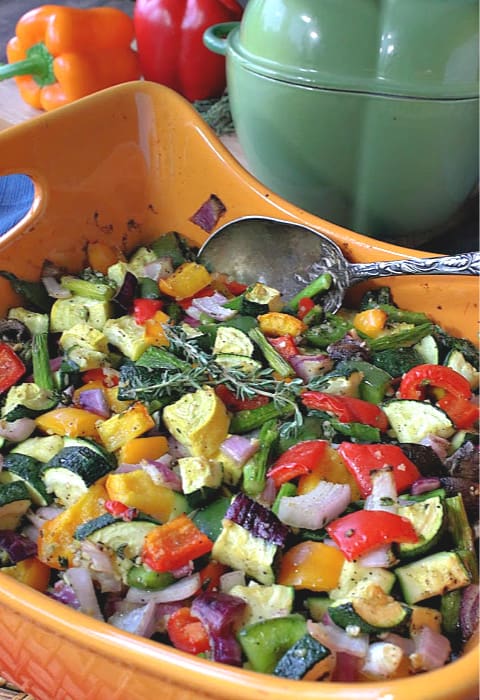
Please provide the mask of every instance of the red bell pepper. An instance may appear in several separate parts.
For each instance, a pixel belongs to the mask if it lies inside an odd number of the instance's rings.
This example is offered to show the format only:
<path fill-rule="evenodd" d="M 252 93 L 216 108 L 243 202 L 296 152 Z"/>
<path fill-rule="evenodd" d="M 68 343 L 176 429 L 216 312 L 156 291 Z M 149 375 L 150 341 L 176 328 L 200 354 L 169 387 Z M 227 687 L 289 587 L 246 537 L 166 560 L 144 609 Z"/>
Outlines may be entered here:
<path fill-rule="evenodd" d="M 362 497 L 366 497 L 371 493 L 372 485 L 371 472 L 388 466 L 392 468 L 397 492 L 400 493 L 408 489 L 421 475 L 414 463 L 409 460 L 400 447 L 396 445 L 382 444 L 360 444 L 344 442 L 338 446 L 338 452 L 343 459 L 348 469 L 354 477 L 359 487 Z"/>
<path fill-rule="evenodd" d="M 314 301 L 309 297 L 304 297 L 298 302 L 297 316 L 302 320 L 306 315 L 315 305 Z"/>
<path fill-rule="evenodd" d="M 169 616 L 167 624 L 167 633 L 174 647 L 183 651 L 191 653 L 196 655 L 209 650 L 210 646 L 208 631 L 199 618 L 193 616 L 189 607 L 181 607 L 175 611 Z"/>
<path fill-rule="evenodd" d="M 0 343 L 0 393 L 4 392 L 16 383 L 26 372 L 26 368 L 23 362 L 7 343 Z"/>
<path fill-rule="evenodd" d="M 266 476 L 272 479 L 278 489 L 282 484 L 299 476 L 307 474 L 314 470 L 319 464 L 324 455 L 328 443 L 323 440 L 307 440 L 298 443 L 287 449 L 274 463 L 269 469 Z"/>
<path fill-rule="evenodd" d="M 332 413 L 338 418 L 340 422 L 357 422 L 378 428 L 382 431 L 386 431 L 389 425 L 387 416 L 381 408 L 376 405 L 358 398 L 345 396 L 337 396 L 315 391 L 307 391 L 302 394 L 301 398 L 302 402 L 306 407 Z"/>
<path fill-rule="evenodd" d="M 186 565 L 190 561 L 199 557 L 211 551 L 213 543 L 205 534 L 201 532 L 187 515 L 183 514 L 170 521 L 151 530 L 145 537 L 142 550 L 142 561 L 153 570 L 159 572 L 171 571 Z"/>
<path fill-rule="evenodd" d="M 406 372 L 401 381 L 398 394 L 401 399 L 406 399 L 425 400 L 427 386 L 434 388 L 442 389 L 447 393 L 453 396 L 467 399 L 471 399 L 472 393 L 469 382 L 459 373 L 449 367 L 435 364 L 423 364 L 417 366 Z"/>
<path fill-rule="evenodd" d="M 285 360 L 289 361 L 293 357 L 299 354 L 298 348 L 294 341 L 293 337 L 290 335 L 283 335 L 275 337 L 269 337 L 268 341 L 272 346 Z"/>
<path fill-rule="evenodd" d="M 244 9 L 234 0 L 136 0 L 134 11 L 134 23 L 138 54 L 143 75 L 145 79 L 164 84 L 180 93 L 190 101 L 219 97 L 226 87 L 225 58 L 208 50 L 203 43 L 203 35 L 206 29 L 215 24 L 240 20 Z"/>
<path fill-rule="evenodd" d="M 117 500 L 106 500 L 104 504 L 105 510 L 109 513 L 115 517 L 118 517 L 128 522 L 133 520 L 138 514 L 138 509 L 130 507 Z"/>
<path fill-rule="evenodd" d="M 93 382 L 102 382 L 104 386 L 108 388 L 110 387 L 117 386 L 119 382 L 119 377 L 118 373 L 114 370 L 109 369 L 105 370 L 102 368 L 94 368 L 86 371 L 82 373 L 82 378 L 84 383 Z"/>
<path fill-rule="evenodd" d="M 215 392 L 225 405 L 228 411 L 235 412 L 254 409 L 267 404 L 269 401 L 269 397 L 261 395 L 257 395 L 251 398 L 243 399 L 238 398 L 233 391 L 223 384 L 220 384 L 215 387 Z"/>
<path fill-rule="evenodd" d="M 230 293 L 234 296 L 238 296 L 242 294 L 247 290 L 248 286 L 234 280 L 229 282 L 228 280 L 224 282 L 225 286 Z"/>
<path fill-rule="evenodd" d="M 473 427 L 480 417 L 480 410 L 479 406 L 464 398 L 447 393 L 437 402 L 439 407 L 446 412 L 458 430 L 467 430 Z"/>
<path fill-rule="evenodd" d="M 398 542 L 414 543 L 418 541 L 418 536 L 411 522 L 407 519 L 395 514 L 386 511 L 360 510 L 348 514 L 329 523 L 326 528 L 329 535 L 349 561 L 353 560 L 383 544 Z"/>
<path fill-rule="evenodd" d="M 142 325 L 154 316 L 157 311 L 161 310 L 163 306 L 163 302 L 157 299 L 143 298 L 135 298 L 133 306 L 133 312 L 134 318 L 137 324 Z"/>

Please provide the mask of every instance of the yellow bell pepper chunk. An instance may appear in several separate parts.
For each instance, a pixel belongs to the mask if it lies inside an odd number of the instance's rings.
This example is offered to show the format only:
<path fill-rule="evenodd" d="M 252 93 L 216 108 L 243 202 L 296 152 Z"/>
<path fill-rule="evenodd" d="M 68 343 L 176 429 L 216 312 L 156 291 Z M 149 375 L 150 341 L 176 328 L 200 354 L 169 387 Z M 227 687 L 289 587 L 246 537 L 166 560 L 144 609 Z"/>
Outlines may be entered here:
<path fill-rule="evenodd" d="M 98 433 L 97 428 L 101 425 L 102 420 L 98 415 L 84 409 L 73 407 L 61 407 L 53 409 L 39 416 L 34 420 L 37 426 L 43 433 L 74 437 L 88 437 L 92 439 L 98 439 Z"/>
<path fill-rule="evenodd" d="M 377 337 L 383 329 L 386 323 L 388 316 L 386 312 L 378 308 L 372 308 L 358 313 L 354 316 L 353 325 L 356 330 L 371 338 Z"/>
<path fill-rule="evenodd" d="M 159 280 L 159 288 L 161 292 L 178 300 L 184 299 L 192 296 L 211 283 L 211 275 L 204 266 L 194 262 L 186 262 L 179 266 L 169 277 Z"/>
<path fill-rule="evenodd" d="M 134 438 L 138 437 L 149 430 L 154 427 L 155 423 L 144 404 L 140 402 L 136 402 L 121 414 L 117 414 L 102 422 L 98 427 L 98 434 L 103 444 L 108 451 L 112 452 L 117 450 Z"/>
<path fill-rule="evenodd" d="M 277 337 L 285 335 L 289 335 L 295 337 L 299 335 L 306 330 L 307 326 L 299 319 L 292 315 L 280 312 L 267 312 L 269 313 L 259 315 L 257 319 L 259 323 L 260 330 L 267 336 Z"/>
<path fill-rule="evenodd" d="M 152 436 L 150 437 L 144 437 L 134 438 L 120 448 L 118 458 L 119 462 L 130 464 L 138 464 L 142 459 L 149 460 L 155 460 L 168 452 L 168 440 L 163 436 Z"/>
<path fill-rule="evenodd" d="M 356 480 L 347 468 L 345 463 L 340 454 L 331 446 L 327 446 L 318 465 L 312 471 L 305 475 L 300 477 L 298 482 L 297 495 L 303 495 L 311 491 L 323 480 L 333 483 L 344 484 L 349 484 L 351 491 L 351 501 L 359 500 L 361 496 Z"/>
<path fill-rule="evenodd" d="M 109 499 L 119 501 L 128 507 L 135 508 L 157 519 L 163 523 L 167 521 L 172 513 L 175 503 L 175 495 L 172 490 L 160 484 L 155 484 L 147 472 L 140 468 L 130 472 L 108 474 L 106 482 L 106 487 Z"/>
<path fill-rule="evenodd" d="M 159 347 L 168 346 L 169 342 L 166 336 L 163 326 L 165 324 L 170 320 L 170 317 L 162 311 L 160 310 L 155 313 L 153 317 L 145 322 L 144 327 L 145 338 L 153 345 Z"/>
<path fill-rule="evenodd" d="M 288 586 L 292 586 L 297 590 L 303 589 L 320 592 L 327 592 L 337 587 L 343 565 L 345 561 L 345 557 L 339 549 L 320 542 L 310 541 L 304 541 L 294 546 L 283 555 L 277 583 Z"/>
<path fill-rule="evenodd" d="M 21 561 L 15 565 L 10 567 L 3 567 L 0 572 L 14 578 L 18 581 L 36 590 L 43 592 L 47 590 L 49 584 L 51 571 L 50 567 L 35 557 L 31 557 Z"/>

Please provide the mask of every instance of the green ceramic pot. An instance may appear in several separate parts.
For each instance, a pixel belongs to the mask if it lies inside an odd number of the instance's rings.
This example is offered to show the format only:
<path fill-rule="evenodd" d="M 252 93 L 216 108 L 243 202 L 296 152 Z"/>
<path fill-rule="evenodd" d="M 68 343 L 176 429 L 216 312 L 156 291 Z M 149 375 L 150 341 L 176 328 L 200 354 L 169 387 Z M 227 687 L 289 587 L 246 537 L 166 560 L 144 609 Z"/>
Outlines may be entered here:
<path fill-rule="evenodd" d="M 319 216 L 378 239 L 411 246 L 420 245 L 433 238 L 463 204 L 478 182 L 478 3 L 473 0 L 261 0 L 250 0 L 240 25 L 217 25 L 208 30 L 203 40 L 210 49 L 227 56 L 227 78 L 233 121 L 250 169 L 257 178 L 286 199 Z"/>

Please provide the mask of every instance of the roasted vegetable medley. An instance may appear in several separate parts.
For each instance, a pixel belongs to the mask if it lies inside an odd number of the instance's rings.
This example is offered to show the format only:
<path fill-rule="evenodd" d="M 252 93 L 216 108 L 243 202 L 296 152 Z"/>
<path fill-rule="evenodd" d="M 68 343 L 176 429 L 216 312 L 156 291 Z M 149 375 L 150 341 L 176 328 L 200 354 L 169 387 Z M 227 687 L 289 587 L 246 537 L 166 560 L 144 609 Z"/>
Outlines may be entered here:
<path fill-rule="evenodd" d="M 330 314 L 322 310 L 322 293 L 332 282 L 328 274 L 290 301 L 260 282 L 248 287 L 200 264 L 192 247 L 177 233 L 169 233 L 127 255 L 99 241 L 87 245 L 85 270 L 74 274 L 45 261 L 40 282 L 24 281 L 2 270 L 22 300 L 0 324 L 0 570 L 64 604 L 119 628 L 214 661 L 290 679 L 362 681 L 398 678 L 439 668 L 459 656 L 478 624 L 477 524 L 478 508 L 478 354 L 471 342 L 453 337 L 422 313 L 399 309 L 386 286 L 365 293 L 359 309 Z"/>

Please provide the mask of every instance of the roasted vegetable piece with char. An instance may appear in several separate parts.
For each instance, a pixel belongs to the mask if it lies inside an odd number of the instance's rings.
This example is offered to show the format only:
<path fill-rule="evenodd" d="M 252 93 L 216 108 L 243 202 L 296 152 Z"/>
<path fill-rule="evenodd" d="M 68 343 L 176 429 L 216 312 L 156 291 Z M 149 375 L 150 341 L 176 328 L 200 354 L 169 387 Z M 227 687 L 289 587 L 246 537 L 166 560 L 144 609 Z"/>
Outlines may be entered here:
<path fill-rule="evenodd" d="M 425 315 L 397 308 L 387 287 L 366 294 L 359 309 L 342 308 L 336 316 L 322 311 L 322 294 L 331 282 L 318 278 L 289 303 L 263 282 L 247 286 L 199 263 L 184 238 L 172 231 L 127 256 L 93 240 L 87 248 L 87 266 L 77 273 L 44 264 L 53 276 L 38 296 L 34 285 L 2 273 L 25 299 L 0 326 L 0 572 L 46 593 L 54 599 L 119 628 L 207 659 L 288 679 L 349 681 L 382 680 L 435 670 L 455 659 L 478 626 L 478 365 L 475 347 L 440 330 Z"/>

